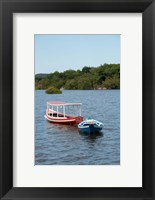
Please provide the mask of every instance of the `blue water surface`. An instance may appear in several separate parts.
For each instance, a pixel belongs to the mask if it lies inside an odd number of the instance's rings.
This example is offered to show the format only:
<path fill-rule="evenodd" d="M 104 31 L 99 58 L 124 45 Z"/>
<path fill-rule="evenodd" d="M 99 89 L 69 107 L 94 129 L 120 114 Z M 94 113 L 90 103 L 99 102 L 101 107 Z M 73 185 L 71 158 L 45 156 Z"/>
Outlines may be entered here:
<path fill-rule="evenodd" d="M 35 165 L 120 165 L 120 90 L 63 90 L 61 94 L 46 94 L 44 90 L 36 90 L 35 93 Z M 103 123 L 104 127 L 101 134 L 93 135 L 92 136 L 79 134 L 78 130 L 76 126 L 65 125 L 49 123 L 44 117 L 46 106 L 47 101 L 81 102 L 82 104 L 82 116 L 85 118 L 90 117 L 95 119 Z"/>

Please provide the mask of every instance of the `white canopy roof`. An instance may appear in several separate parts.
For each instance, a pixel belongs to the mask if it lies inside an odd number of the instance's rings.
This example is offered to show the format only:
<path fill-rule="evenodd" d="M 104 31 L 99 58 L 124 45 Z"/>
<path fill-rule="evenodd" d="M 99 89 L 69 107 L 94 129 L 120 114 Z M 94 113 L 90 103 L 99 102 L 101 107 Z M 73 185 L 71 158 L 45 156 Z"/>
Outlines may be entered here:
<path fill-rule="evenodd" d="M 68 103 L 56 101 L 51 101 L 53 102 L 47 102 L 48 105 L 57 106 L 68 106 L 70 105 L 75 106 L 73 105 L 78 106 L 82 105 L 82 103 Z"/>

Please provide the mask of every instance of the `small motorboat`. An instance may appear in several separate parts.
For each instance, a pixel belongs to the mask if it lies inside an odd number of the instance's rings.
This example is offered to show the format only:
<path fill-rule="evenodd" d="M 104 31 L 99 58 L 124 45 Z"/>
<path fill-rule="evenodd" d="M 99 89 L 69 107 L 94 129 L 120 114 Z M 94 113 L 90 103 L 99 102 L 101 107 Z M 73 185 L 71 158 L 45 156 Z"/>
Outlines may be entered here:
<path fill-rule="evenodd" d="M 88 118 L 88 119 L 85 120 L 78 124 L 78 128 L 80 133 L 85 133 L 90 134 L 97 133 L 101 131 L 104 125 L 100 122 L 96 120 Z"/>
<path fill-rule="evenodd" d="M 46 112 L 44 116 L 49 122 L 65 124 L 78 124 L 83 121 L 83 117 L 81 115 L 81 103 L 74 103 L 56 102 L 47 102 L 47 107 Z"/>

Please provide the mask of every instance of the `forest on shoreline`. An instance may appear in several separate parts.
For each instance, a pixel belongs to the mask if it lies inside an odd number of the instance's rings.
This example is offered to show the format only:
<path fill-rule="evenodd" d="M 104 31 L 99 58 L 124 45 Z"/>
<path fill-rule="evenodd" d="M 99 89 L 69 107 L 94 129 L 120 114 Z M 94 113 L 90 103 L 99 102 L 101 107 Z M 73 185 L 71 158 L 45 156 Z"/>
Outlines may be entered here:
<path fill-rule="evenodd" d="M 120 64 L 104 64 L 97 67 L 92 67 L 86 66 L 81 69 L 83 70 L 72 70 L 72 69 L 61 72 L 55 71 L 54 73 L 44 74 L 36 74 L 35 77 L 35 89 L 46 89 L 52 86 L 58 89 L 75 90 L 84 90 L 105 89 L 120 89 Z"/>

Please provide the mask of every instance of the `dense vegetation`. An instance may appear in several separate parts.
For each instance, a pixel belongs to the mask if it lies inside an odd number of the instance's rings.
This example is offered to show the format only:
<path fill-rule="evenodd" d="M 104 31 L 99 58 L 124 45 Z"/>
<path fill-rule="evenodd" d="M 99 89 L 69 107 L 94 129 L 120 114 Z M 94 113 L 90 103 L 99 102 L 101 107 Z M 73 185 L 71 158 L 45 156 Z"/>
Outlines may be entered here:
<path fill-rule="evenodd" d="M 61 94 L 62 93 L 61 90 L 56 88 L 52 86 L 51 86 L 47 88 L 46 91 L 47 94 Z"/>
<path fill-rule="evenodd" d="M 71 90 L 80 89 L 78 90 L 97 89 L 119 89 L 120 87 L 120 64 L 105 64 L 97 67 L 89 67 L 85 66 L 82 70 L 67 70 L 63 72 L 60 72 L 56 71 L 53 73 L 48 74 L 44 75 L 42 73 L 39 77 L 39 73 L 35 78 L 35 88 L 38 89 L 47 89 L 47 88 L 52 86 L 59 89 L 61 88 Z"/>

